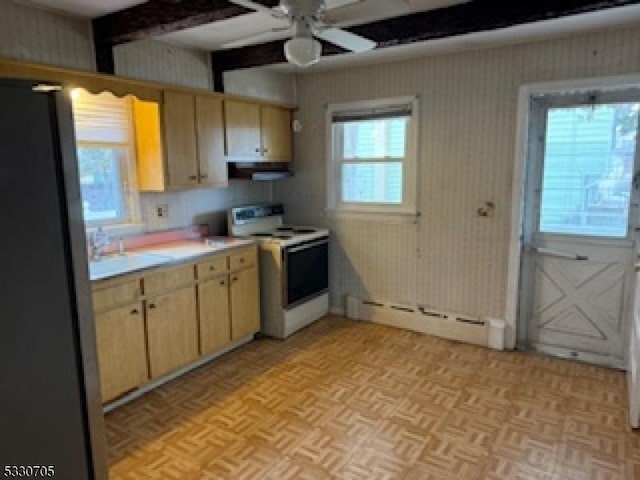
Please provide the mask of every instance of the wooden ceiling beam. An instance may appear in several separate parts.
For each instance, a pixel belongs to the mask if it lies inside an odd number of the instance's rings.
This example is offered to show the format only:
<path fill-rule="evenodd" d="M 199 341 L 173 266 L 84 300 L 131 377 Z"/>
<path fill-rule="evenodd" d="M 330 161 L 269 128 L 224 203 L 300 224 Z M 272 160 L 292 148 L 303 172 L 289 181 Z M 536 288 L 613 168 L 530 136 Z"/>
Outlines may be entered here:
<path fill-rule="evenodd" d="M 640 3 L 640 0 L 540 0 L 528 2 L 506 2 L 502 0 L 475 0 L 470 2 L 443 8 L 410 14 L 346 28 L 349 31 L 377 42 L 377 49 L 390 47 L 478 32 L 489 31 L 497 29 L 622 6 Z M 283 41 L 278 41 L 252 46 L 212 52 L 212 62 L 214 70 L 226 71 L 284 62 Z M 343 53 L 344 49 L 325 43 L 323 47 L 323 57 Z"/>
<path fill-rule="evenodd" d="M 113 53 L 112 48 L 116 45 L 149 38 L 182 30 L 216 22 L 252 12 L 253 11 L 234 4 L 226 0 L 151 0 L 140 4 L 96 18 L 92 21 L 94 45 L 96 53 L 97 70 L 102 73 L 114 73 Z M 268 7 L 278 6 L 279 0 L 254 0 Z"/>
<path fill-rule="evenodd" d="M 95 42 L 106 45 L 116 45 L 174 32 L 227 19 L 249 13 L 253 11 L 234 4 L 226 0 L 151 0 L 140 4 L 96 18 L 92 22 Z M 273 7 L 279 4 L 279 0 L 257 0 L 257 2 L 269 7 Z"/>

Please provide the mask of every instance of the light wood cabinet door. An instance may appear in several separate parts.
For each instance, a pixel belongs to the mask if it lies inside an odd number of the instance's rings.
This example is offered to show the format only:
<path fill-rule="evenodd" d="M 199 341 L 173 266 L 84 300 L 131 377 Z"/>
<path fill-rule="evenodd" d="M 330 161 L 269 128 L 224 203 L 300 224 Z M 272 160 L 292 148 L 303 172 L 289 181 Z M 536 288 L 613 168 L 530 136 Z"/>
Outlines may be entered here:
<path fill-rule="evenodd" d="M 161 377 L 193 362 L 198 356 L 198 336 L 195 287 L 190 286 L 147 300 L 147 336 L 151 378 Z"/>
<path fill-rule="evenodd" d="M 262 106 L 261 111 L 262 143 L 263 155 L 268 161 L 289 162 L 292 160 L 292 143 L 291 114 L 288 109 L 268 106 Z"/>
<path fill-rule="evenodd" d="M 177 265 L 179 266 L 163 268 L 154 273 L 150 273 L 145 276 L 143 281 L 145 296 L 154 295 L 163 293 L 183 287 L 193 282 L 194 278 L 194 268 L 190 265 Z"/>
<path fill-rule="evenodd" d="M 195 120 L 195 104 L 193 95 L 179 92 L 165 91 L 164 96 L 163 113 L 167 168 L 167 184 L 173 188 L 195 186 L 199 184 Z"/>
<path fill-rule="evenodd" d="M 232 101 L 224 101 L 224 108 L 225 129 L 226 143 L 226 153 L 230 160 L 234 160 L 261 161 L 262 154 L 260 120 L 260 106 L 256 104 Z"/>
<path fill-rule="evenodd" d="M 220 187 L 228 186 L 228 174 L 224 146 L 225 142 L 223 112 L 223 101 L 219 98 L 195 96 L 196 118 L 196 127 L 199 165 L 199 180 L 201 184 Z"/>
<path fill-rule="evenodd" d="M 207 355 L 219 350 L 228 344 L 231 340 L 231 326 L 229 302 L 229 277 L 225 275 L 200 283 L 198 287 L 199 324 L 200 328 L 200 350 L 202 355 Z"/>
<path fill-rule="evenodd" d="M 164 153 L 162 142 L 160 105 L 155 102 L 144 101 L 134 98 L 132 102 L 136 152 L 136 160 L 138 179 L 138 187 L 140 191 L 151 192 L 164 191 L 166 186 L 165 172 Z"/>
<path fill-rule="evenodd" d="M 260 314 L 258 282 L 258 271 L 256 267 L 252 267 L 232 274 L 230 276 L 230 291 L 232 338 L 234 340 L 239 339 L 256 332 L 260 330 Z"/>
<path fill-rule="evenodd" d="M 95 322 L 97 349 L 102 397 L 102 401 L 105 403 L 139 386 L 149 379 L 146 352 L 145 333 L 142 303 L 137 303 L 95 315 Z"/>

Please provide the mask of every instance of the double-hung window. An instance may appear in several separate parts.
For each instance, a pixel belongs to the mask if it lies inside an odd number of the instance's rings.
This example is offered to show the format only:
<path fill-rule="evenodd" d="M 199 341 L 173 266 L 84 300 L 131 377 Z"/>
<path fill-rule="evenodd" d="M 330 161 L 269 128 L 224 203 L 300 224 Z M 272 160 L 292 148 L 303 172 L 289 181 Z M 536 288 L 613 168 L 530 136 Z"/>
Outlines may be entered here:
<path fill-rule="evenodd" d="M 72 100 L 84 220 L 87 227 L 127 225 L 136 223 L 138 219 L 139 201 L 135 178 L 135 167 L 133 130 L 131 101 L 126 98 L 118 98 L 106 92 L 95 96 L 81 89 L 73 89 Z"/>
<path fill-rule="evenodd" d="M 331 157 L 329 161 L 328 208 L 333 211 L 378 214 L 395 214 L 416 215 L 416 210 L 417 102 L 415 98 L 403 98 L 330 105 L 328 111 Z"/>

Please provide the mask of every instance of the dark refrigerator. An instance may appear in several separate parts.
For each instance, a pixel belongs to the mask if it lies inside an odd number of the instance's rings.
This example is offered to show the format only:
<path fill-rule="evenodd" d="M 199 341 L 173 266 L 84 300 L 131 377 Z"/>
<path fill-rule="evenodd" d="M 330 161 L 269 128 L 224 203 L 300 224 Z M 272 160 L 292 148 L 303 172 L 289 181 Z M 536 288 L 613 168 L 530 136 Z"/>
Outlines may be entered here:
<path fill-rule="evenodd" d="M 2 219 L 0 247 L 0 478 L 55 478 L 80 480 L 106 477 L 103 418 L 100 404 L 91 299 L 70 98 L 55 85 L 23 80 L 0 80 L 0 203 Z"/>

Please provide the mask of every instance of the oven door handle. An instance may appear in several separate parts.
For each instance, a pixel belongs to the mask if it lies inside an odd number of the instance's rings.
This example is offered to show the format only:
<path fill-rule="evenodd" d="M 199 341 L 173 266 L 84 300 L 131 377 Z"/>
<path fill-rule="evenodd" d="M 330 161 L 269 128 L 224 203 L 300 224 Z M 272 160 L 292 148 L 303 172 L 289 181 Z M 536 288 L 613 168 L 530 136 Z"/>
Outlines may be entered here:
<path fill-rule="evenodd" d="M 310 243 L 305 244 L 298 246 L 291 247 L 286 249 L 287 254 L 291 253 L 295 253 L 301 251 L 318 246 L 324 245 L 329 243 L 329 239 L 324 239 Z"/>

